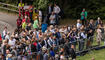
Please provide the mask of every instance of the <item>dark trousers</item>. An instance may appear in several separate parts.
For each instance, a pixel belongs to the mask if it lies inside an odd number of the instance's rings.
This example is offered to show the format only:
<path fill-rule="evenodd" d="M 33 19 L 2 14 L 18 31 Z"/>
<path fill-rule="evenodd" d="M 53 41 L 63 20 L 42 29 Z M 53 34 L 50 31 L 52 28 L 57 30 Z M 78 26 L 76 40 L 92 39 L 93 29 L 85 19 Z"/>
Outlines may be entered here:
<path fill-rule="evenodd" d="M 32 14 L 34 13 L 30 12 L 30 21 L 33 25 L 34 21 L 32 19 Z"/>
<path fill-rule="evenodd" d="M 59 23 L 59 14 L 55 14 L 56 18 L 56 25 L 60 24 Z"/>
<path fill-rule="evenodd" d="M 82 51 L 84 49 L 84 45 L 85 43 L 84 39 L 81 39 L 79 42 L 79 51 Z"/>
<path fill-rule="evenodd" d="M 82 25 L 86 25 L 87 24 L 86 19 L 83 19 L 82 21 Z"/>

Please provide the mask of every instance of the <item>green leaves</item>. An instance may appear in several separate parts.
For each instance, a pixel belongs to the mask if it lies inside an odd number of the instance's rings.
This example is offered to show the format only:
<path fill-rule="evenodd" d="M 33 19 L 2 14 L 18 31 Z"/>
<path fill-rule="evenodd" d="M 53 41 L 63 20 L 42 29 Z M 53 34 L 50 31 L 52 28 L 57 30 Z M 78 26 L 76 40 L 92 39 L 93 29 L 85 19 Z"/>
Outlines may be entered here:
<path fill-rule="evenodd" d="M 39 9 L 45 9 L 47 6 L 49 1 L 47 0 L 35 0 L 33 3 L 33 5 Z"/>
<path fill-rule="evenodd" d="M 47 7 L 48 1 L 49 0 L 39 0 L 38 5 L 38 9 L 45 9 Z"/>

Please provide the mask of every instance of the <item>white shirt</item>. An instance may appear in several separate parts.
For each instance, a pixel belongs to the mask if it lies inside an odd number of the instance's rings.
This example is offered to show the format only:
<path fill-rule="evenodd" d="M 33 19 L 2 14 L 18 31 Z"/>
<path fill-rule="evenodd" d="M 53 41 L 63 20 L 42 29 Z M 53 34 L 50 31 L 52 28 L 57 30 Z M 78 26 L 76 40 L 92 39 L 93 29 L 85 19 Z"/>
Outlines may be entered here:
<path fill-rule="evenodd" d="M 5 36 L 7 32 L 5 29 L 3 32 L 3 36 Z"/>
<path fill-rule="evenodd" d="M 50 18 L 50 23 L 54 24 L 55 22 L 55 15 L 51 15 Z"/>
<path fill-rule="evenodd" d="M 77 29 L 81 27 L 81 24 L 79 23 L 77 23 Z"/>
<path fill-rule="evenodd" d="M 61 9 L 60 10 L 59 6 L 55 6 L 57 7 L 54 7 L 54 13 L 58 13 L 56 14 L 60 13 Z"/>
<path fill-rule="evenodd" d="M 62 28 L 58 31 L 66 34 L 67 33 L 67 29 L 64 29 Z"/>
<path fill-rule="evenodd" d="M 42 13 L 43 12 L 39 11 L 39 17 L 42 17 Z"/>
<path fill-rule="evenodd" d="M 54 29 L 50 29 L 50 32 L 55 33 L 55 30 Z"/>
<path fill-rule="evenodd" d="M 82 32 L 81 35 L 84 39 L 87 38 L 85 34 Z"/>
<path fill-rule="evenodd" d="M 16 41 L 14 38 L 13 40 L 9 40 L 8 44 L 12 46 L 14 46 Z"/>
<path fill-rule="evenodd" d="M 9 37 L 10 38 L 8 34 L 7 36 L 6 34 L 5 39 L 8 39 L 9 41 Z"/>

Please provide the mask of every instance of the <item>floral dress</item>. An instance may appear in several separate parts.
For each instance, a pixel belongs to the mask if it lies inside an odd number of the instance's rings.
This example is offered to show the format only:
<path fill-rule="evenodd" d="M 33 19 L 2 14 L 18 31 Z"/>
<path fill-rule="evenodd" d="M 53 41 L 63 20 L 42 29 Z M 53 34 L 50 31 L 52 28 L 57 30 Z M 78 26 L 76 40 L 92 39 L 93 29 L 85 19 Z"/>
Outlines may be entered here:
<path fill-rule="evenodd" d="M 100 42 L 102 37 L 102 34 L 101 31 L 102 33 L 101 29 L 97 29 L 97 42 Z"/>

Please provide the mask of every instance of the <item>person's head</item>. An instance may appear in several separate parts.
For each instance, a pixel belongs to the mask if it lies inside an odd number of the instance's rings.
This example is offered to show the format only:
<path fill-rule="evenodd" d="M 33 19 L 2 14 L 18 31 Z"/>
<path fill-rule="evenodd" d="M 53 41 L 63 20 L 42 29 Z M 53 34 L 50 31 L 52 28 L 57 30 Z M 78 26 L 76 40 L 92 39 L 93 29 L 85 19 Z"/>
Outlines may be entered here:
<path fill-rule="evenodd" d="M 51 24 L 49 28 L 52 29 L 55 27 L 52 25 Z"/>
<path fill-rule="evenodd" d="M 7 40 L 3 40 L 2 42 L 5 46 L 7 44 Z"/>
<path fill-rule="evenodd" d="M 71 45 L 71 48 L 74 49 L 74 45 Z"/>
<path fill-rule="evenodd" d="M 53 51 L 53 47 L 52 48 L 51 46 L 50 51 Z"/>
<path fill-rule="evenodd" d="M 49 6 L 51 7 L 52 5 L 50 2 Z"/>
<path fill-rule="evenodd" d="M 92 18 L 90 21 L 91 25 L 94 21 Z"/>
<path fill-rule="evenodd" d="M 98 17 L 97 20 L 100 20 L 102 18 Z"/>
<path fill-rule="evenodd" d="M 15 35 L 11 35 L 10 40 L 13 40 L 14 36 Z"/>
<path fill-rule="evenodd" d="M 44 45 L 42 48 L 42 52 L 45 52 L 43 53 L 47 52 L 47 49 Z"/>
<path fill-rule="evenodd" d="M 23 36 L 23 37 L 27 35 L 26 34 L 24 31 Z"/>
<path fill-rule="evenodd" d="M 100 23 L 97 27 L 97 28 L 101 28 L 101 27 Z"/>
<path fill-rule="evenodd" d="M 85 12 L 85 8 L 83 8 L 83 12 Z"/>
<path fill-rule="evenodd" d="M 80 19 L 79 20 L 78 18 L 77 23 L 80 23 Z"/>
<path fill-rule="evenodd" d="M 57 5 L 58 4 L 54 4 L 55 8 Z"/>
<path fill-rule="evenodd" d="M 53 15 L 54 15 L 54 12 L 50 13 Z"/>
<path fill-rule="evenodd" d="M 5 25 L 4 30 L 7 30 L 7 26 L 6 27 Z"/>
<path fill-rule="evenodd" d="M 36 10 L 38 11 L 39 14 L 40 9 Z"/>
<path fill-rule="evenodd" d="M 10 52 L 7 48 L 6 53 L 7 54 L 11 53 Z"/>
<path fill-rule="evenodd" d="M 44 37 L 44 40 L 47 40 L 47 37 Z"/>

